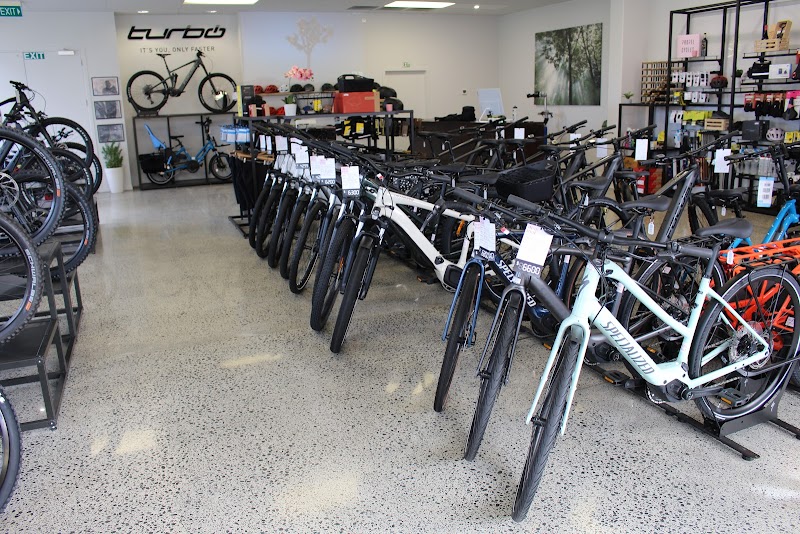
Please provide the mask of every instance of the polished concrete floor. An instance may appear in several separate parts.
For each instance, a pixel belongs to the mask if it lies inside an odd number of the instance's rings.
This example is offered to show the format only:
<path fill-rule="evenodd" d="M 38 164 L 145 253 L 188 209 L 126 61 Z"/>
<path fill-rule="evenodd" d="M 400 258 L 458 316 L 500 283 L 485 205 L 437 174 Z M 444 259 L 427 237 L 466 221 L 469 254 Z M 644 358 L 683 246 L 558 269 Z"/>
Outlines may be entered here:
<path fill-rule="evenodd" d="M 462 450 L 477 396 L 474 368 L 478 350 L 467 351 L 458 372 L 446 413 L 434 413 L 431 406 L 443 350 L 440 333 L 451 296 L 436 285 L 421 284 L 413 271 L 389 258 L 383 258 L 367 300 L 358 305 L 342 354 L 335 356 L 328 351 L 330 329 L 319 335 L 308 328 L 310 294 L 293 295 L 277 272 L 269 269 L 225 217 L 238 211 L 229 185 L 98 196 L 103 229 L 97 251 L 80 269 L 85 311 L 56 430 L 26 431 L 22 471 L 17 489 L 0 521 L 2 532 L 411 532 L 797 532 L 800 528 L 800 440 L 769 423 L 734 434 L 734 438 L 762 455 L 749 463 L 727 448 L 589 372 L 583 374 L 566 435 L 558 441 L 527 522 L 515 524 L 509 516 L 531 434 L 523 422 L 546 352 L 533 338 L 521 339 L 509 386 L 503 389 L 477 460 L 463 461 Z M 34 391 L 15 387 L 8 392 L 24 418 L 37 415 Z M 800 395 L 786 393 L 779 412 L 784 419 L 800 425 Z M 482 316 L 479 335 L 485 334 L 491 317 Z"/>

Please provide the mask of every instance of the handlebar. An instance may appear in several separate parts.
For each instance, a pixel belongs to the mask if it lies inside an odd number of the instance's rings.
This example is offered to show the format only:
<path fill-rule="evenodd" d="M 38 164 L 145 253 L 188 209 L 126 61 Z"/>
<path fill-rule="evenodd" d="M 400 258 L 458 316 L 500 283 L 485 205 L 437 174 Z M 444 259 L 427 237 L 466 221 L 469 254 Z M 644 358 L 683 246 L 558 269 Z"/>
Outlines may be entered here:
<path fill-rule="evenodd" d="M 516 220 L 522 217 L 519 213 L 509 210 L 491 202 L 478 195 L 457 187 L 449 190 L 454 196 L 469 203 L 480 207 L 484 207 L 487 211 L 494 212 L 499 215 L 504 215 L 512 220 Z"/>

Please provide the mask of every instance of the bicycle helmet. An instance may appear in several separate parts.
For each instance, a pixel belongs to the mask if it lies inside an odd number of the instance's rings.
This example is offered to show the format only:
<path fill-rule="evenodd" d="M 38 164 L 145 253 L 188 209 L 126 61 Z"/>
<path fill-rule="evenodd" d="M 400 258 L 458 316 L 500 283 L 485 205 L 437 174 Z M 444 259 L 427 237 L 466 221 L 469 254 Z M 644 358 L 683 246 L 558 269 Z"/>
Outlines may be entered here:
<path fill-rule="evenodd" d="M 314 85 L 309 83 L 310 84 L 305 84 L 303 87 L 303 91 L 306 92 L 311 92 L 315 91 L 315 89 Z"/>
<path fill-rule="evenodd" d="M 321 87 L 321 91 L 333 91 L 335 90 L 333 85 L 329 83 L 323 83 Z"/>
<path fill-rule="evenodd" d="M 271 85 L 267 85 L 264 89 L 264 93 L 276 93 L 278 92 L 278 88 L 276 85 L 270 84 Z"/>
<path fill-rule="evenodd" d="M 767 132 L 766 136 L 767 140 L 776 142 L 783 141 L 785 134 L 784 130 L 780 128 L 770 128 Z"/>
<path fill-rule="evenodd" d="M 298 92 L 303 92 L 304 90 L 302 85 L 298 84 L 293 84 L 288 91 L 293 93 Z"/>
<path fill-rule="evenodd" d="M 260 85 L 255 85 L 254 87 L 254 91 L 257 95 L 258 94 L 264 93 L 264 88 Z"/>

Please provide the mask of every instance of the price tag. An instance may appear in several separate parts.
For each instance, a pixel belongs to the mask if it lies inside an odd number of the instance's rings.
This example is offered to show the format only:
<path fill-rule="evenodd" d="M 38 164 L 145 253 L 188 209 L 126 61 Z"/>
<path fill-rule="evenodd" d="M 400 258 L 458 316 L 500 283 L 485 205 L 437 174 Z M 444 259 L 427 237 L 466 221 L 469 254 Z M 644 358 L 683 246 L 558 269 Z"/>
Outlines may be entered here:
<path fill-rule="evenodd" d="M 312 178 L 321 184 L 331 186 L 336 184 L 335 163 L 335 159 L 322 156 L 312 156 L 311 161 L 311 170 Z"/>
<path fill-rule="evenodd" d="M 275 136 L 276 152 L 288 152 L 288 139 L 284 136 Z"/>
<path fill-rule="evenodd" d="M 496 228 L 494 223 L 482 217 L 474 223 L 474 254 L 491 261 L 495 260 L 496 242 Z"/>
<path fill-rule="evenodd" d="M 526 227 L 520 247 L 515 262 L 515 269 L 517 276 L 524 279 L 527 276 L 541 276 L 541 271 L 549 251 L 553 236 L 540 227 L 529 223 Z"/>
<path fill-rule="evenodd" d="M 635 153 L 634 160 L 640 161 L 648 159 L 649 140 L 645 139 L 636 139 L 635 148 Z"/>
<path fill-rule="evenodd" d="M 526 139 L 525 128 L 514 128 L 514 139 Z"/>
<path fill-rule="evenodd" d="M 292 152 L 296 164 L 299 165 L 307 166 L 310 162 L 308 150 L 308 147 L 304 145 L 298 140 L 292 140 Z"/>
<path fill-rule="evenodd" d="M 262 134 L 263 135 L 259 135 L 259 140 L 258 145 L 260 150 L 265 151 L 266 151 L 266 144 L 267 144 L 266 140 L 267 136 Z"/>
<path fill-rule="evenodd" d="M 574 141 L 579 139 L 581 138 L 581 134 L 577 133 L 570 133 L 569 135 L 569 139 L 570 141 Z M 574 143 L 569 146 L 573 147 L 577 145 Z"/>
<path fill-rule="evenodd" d="M 772 197 L 775 177 L 760 177 L 758 184 L 757 207 L 770 207 L 772 204 Z"/>
<path fill-rule="evenodd" d="M 716 149 L 714 157 L 714 173 L 729 173 L 729 162 L 724 158 L 731 155 L 732 151 L 731 149 Z"/>
<path fill-rule="evenodd" d="M 599 158 L 605 158 L 608 154 L 608 145 L 602 144 L 608 140 L 605 138 L 599 138 L 595 141 L 598 143 L 595 148 L 596 148 L 596 156 Z"/>
<path fill-rule="evenodd" d="M 348 198 L 356 197 L 360 196 L 360 175 L 358 166 L 342 166 L 340 170 L 341 172 L 343 195 L 343 197 Z"/>
<path fill-rule="evenodd" d="M 320 182 L 320 168 L 324 163 L 324 156 L 311 155 L 309 165 L 310 163 L 310 177 L 313 182 Z"/>

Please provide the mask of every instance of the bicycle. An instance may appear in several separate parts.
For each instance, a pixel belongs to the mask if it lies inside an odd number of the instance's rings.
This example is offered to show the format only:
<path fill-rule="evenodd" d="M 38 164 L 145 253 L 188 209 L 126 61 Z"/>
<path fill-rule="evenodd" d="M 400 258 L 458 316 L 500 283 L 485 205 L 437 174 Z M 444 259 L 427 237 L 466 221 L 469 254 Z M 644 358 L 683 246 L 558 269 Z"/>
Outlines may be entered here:
<path fill-rule="evenodd" d="M 759 410 L 772 400 L 796 365 L 800 332 L 794 329 L 795 311 L 800 304 L 800 285 L 785 265 L 746 269 L 718 291 L 711 287 L 711 278 L 720 245 L 710 249 L 674 243 L 659 243 L 627 238 L 585 227 L 517 197 L 509 197 L 510 204 L 531 212 L 555 234 L 562 225 L 593 240 L 596 244 L 572 310 L 567 309 L 544 282 L 532 275 L 525 285 L 538 297 L 553 304 L 552 312 L 562 321 L 526 419 L 534 425 L 531 443 L 511 517 L 518 522 L 525 519 L 544 471 L 548 455 L 554 445 L 557 431 L 564 433 L 588 341 L 591 325 L 596 327 L 647 384 L 648 395 L 658 402 L 694 401 L 705 417 L 717 421 L 727 421 Z M 707 262 L 686 323 L 674 318 L 618 265 L 603 256 L 614 244 L 656 250 L 674 264 L 687 257 Z M 597 297 L 596 290 L 604 279 L 613 279 L 682 338 L 676 359 L 658 364 Z M 725 235 L 743 239 L 753 228 L 748 224 L 726 224 Z M 706 230 L 708 236 L 716 233 L 713 227 Z"/>
<path fill-rule="evenodd" d="M 148 70 L 140 71 L 134 74 L 128 82 L 126 90 L 128 100 L 138 112 L 154 112 L 159 110 L 166 104 L 169 97 L 177 97 L 183 94 L 188 84 L 198 69 L 202 69 L 205 74 L 198 87 L 198 96 L 201 104 L 208 110 L 215 113 L 227 112 L 236 105 L 236 84 L 231 77 L 222 73 L 209 73 L 202 59 L 204 55 L 202 51 L 197 51 L 195 59 L 171 70 L 165 58 L 171 54 L 162 53 L 156 54 L 163 59 L 168 73 L 166 79 L 156 72 Z M 191 66 L 180 85 L 178 85 L 178 71 L 186 66 Z"/>
<path fill-rule="evenodd" d="M 229 163 L 227 155 L 219 152 L 218 148 L 226 146 L 217 144 L 215 137 L 210 134 L 211 119 L 207 118 L 194 124 L 202 125 L 204 144 L 195 156 L 191 156 L 181 141 L 182 135 L 170 136 L 170 142 L 174 141 L 178 144 L 169 147 L 154 134 L 149 125 L 145 124 L 145 128 L 149 135 L 154 147 L 159 153 L 159 160 L 164 160 L 163 170 L 144 165 L 148 170 L 143 169 L 148 179 L 156 185 L 164 185 L 172 181 L 177 173 L 184 170 L 191 173 L 196 172 L 205 161 L 209 153 L 214 153 L 208 163 L 208 168 L 214 178 L 222 182 L 229 182 L 232 177 L 232 169 Z"/>

